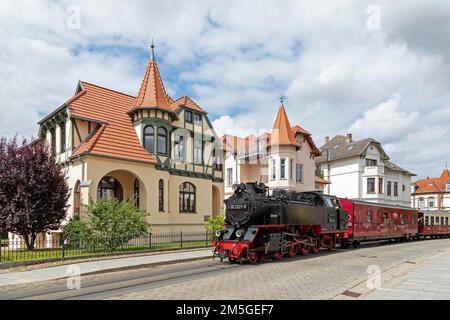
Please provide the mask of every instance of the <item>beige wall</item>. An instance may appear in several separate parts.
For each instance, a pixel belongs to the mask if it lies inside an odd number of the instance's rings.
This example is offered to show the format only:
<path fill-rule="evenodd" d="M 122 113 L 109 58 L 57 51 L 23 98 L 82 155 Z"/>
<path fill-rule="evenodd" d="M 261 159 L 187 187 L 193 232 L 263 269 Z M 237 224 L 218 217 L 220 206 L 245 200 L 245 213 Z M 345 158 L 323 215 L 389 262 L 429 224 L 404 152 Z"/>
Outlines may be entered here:
<path fill-rule="evenodd" d="M 140 181 L 140 207 L 150 214 L 149 221 L 152 225 L 153 232 L 177 232 L 181 231 L 192 232 L 204 232 L 205 217 L 213 216 L 213 208 L 219 211 L 214 213 L 223 213 L 224 209 L 223 204 L 223 183 L 215 183 L 211 180 L 205 179 L 172 175 L 167 171 L 156 170 L 155 166 L 144 163 L 91 156 L 84 157 L 86 171 L 84 179 L 81 178 L 81 163 L 74 163 L 69 172 L 69 184 L 72 189 L 71 204 L 73 203 L 73 194 L 76 181 L 82 180 L 91 182 L 88 188 L 89 199 L 97 201 L 97 188 L 98 184 L 104 176 L 110 176 L 116 178 L 122 185 L 125 200 L 132 197 L 134 192 L 134 182 L 136 178 Z M 196 188 L 196 213 L 179 213 L 179 186 L 185 182 L 191 182 Z M 159 212 L 159 204 L 158 191 L 160 178 L 164 181 L 164 212 Z M 216 196 L 213 200 L 213 185 L 216 189 Z M 84 201 L 86 204 L 88 200 L 86 196 Z M 73 207 L 68 211 L 73 213 Z"/>

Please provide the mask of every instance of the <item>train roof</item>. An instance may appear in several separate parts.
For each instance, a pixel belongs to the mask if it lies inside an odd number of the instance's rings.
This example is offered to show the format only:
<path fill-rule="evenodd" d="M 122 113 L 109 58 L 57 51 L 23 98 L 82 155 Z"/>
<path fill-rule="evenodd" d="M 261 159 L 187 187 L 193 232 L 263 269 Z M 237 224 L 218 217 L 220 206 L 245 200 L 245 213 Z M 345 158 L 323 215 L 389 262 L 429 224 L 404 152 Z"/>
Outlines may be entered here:
<path fill-rule="evenodd" d="M 360 204 L 365 205 L 380 207 L 389 208 L 399 209 L 414 210 L 418 211 L 418 209 L 411 207 L 396 205 L 384 203 L 379 203 L 367 201 L 360 200 L 356 200 L 345 198 L 338 198 L 347 200 L 356 204 Z"/>
<path fill-rule="evenodd" d="M 446 215 L 450 215 L 450 211 L 436 210 L 418 210 L 422 213 L 426 214 L 430 214 L 437 215 L 437 214 L 442 215 L 440 214 Z"/>

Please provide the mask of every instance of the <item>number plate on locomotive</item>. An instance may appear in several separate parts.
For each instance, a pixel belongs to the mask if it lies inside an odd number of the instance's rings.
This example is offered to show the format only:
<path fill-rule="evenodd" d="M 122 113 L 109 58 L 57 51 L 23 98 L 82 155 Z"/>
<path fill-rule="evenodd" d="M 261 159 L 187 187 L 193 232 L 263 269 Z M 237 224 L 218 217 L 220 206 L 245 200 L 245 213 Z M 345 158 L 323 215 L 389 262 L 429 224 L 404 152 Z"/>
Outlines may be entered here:
<path fill-rule="evenodd" d="M 231 210 L 247 210 L 247 204 L 231 204 L 229 208 Z"/>

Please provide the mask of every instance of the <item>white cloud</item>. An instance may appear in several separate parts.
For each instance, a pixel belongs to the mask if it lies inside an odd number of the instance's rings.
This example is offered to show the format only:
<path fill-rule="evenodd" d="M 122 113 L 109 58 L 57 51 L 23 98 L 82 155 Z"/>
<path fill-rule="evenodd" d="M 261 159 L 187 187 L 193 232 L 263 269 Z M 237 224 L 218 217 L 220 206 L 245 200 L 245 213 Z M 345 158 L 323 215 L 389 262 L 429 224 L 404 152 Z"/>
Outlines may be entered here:
<path fill-rule="evenodd" d="M 389 143 L 398 139 L 396 137 L 406 137 L 408 133 L 412 132 L 420 120 L 418 111 L 409 112 L 401 112 L 399 109 L 401 101 L 401 96 L 396 93 L 393 97 L 372 109 L 367 110 L 362 117 L 358 119 L 350 126 L 349 131 L 360 137 L 368 137 L 375 136 L 385 143 Z"/>
<path fill-rule="evenodd" d="M 104 0 L 92 1 L 66 0 L 57 1 L 17 0 L 13 2 L 0 1 L 0 135 L 36 135 L 39 113 L 48 113 L 71 96 L 78 78 L 133 94 L 137 92 L 146 63 L 142 53 L 147 53 L 150 39 L 155 38 L 157 59 L 170 95 L 179 96 L 189 93 L 212 115 L 217 130 L 242 135 L 272 127 L 281 95 L 287 95 L 286 108 L 292 124 L 299 123 L 314 135 L 317 144 L 321 144 L 323 137 L 353 130 L 356 136 L 370 135 L 385 144 L 393 160 L 424 175 L 438 175 L 444 162 L 450 160 L 448 142 L 439 135 L 448 135 L 450 88 L 450 3 L 441 1 L 376 1 L 381 10 L 381 25 L 379 31 L 366 28 L 368 0 L 322 1 L 305 0 L 265 1 L 186 1 Z M 69 5 L 78 5 L 81 11 L 81 30 L 68 30 L 67 23 Z M 417 148 L 416 140 L 426 144 L 426 151 Z M 373 121 L 381 121 L 390 128 L 382 128 Z M 377 130 L 368 131 L 369 124 Z"/>

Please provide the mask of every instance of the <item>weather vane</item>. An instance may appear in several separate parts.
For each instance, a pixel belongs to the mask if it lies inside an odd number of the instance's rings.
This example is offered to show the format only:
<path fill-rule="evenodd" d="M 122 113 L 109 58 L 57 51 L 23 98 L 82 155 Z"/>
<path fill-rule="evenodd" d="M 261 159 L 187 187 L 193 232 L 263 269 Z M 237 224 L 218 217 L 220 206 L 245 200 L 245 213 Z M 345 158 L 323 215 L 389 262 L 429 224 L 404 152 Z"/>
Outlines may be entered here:
<path fill-rule="evenodd" d="M 154 46 L 155 48 L 153 39 L 152 37 L 151 46 L 151 55 L 153 59 L 154 57 Z"/>
<path fill-rule="evenodd" d="M 287 99 L 284 95 L 279 98 L 282 105 L 283 103 L 284 105 L 284 101 L 288 100 Z"/>

